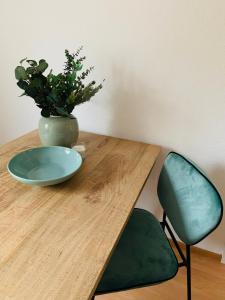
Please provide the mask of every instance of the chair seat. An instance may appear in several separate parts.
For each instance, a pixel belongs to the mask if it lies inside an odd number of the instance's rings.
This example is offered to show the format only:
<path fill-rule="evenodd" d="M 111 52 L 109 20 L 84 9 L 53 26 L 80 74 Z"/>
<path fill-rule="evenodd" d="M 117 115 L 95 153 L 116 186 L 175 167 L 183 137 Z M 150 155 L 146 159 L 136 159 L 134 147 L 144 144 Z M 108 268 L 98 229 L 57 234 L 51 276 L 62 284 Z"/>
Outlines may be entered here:
<path fill-rule="evenodd" d="M 159 221 L 150 213 L 142 209 L 134 209 L 115 250 L 112 255 L 97 289 L 96 294 L 111 292 L 154 284 L 170 279 L 176 275 L 178 268 L 178 263 Z"/>

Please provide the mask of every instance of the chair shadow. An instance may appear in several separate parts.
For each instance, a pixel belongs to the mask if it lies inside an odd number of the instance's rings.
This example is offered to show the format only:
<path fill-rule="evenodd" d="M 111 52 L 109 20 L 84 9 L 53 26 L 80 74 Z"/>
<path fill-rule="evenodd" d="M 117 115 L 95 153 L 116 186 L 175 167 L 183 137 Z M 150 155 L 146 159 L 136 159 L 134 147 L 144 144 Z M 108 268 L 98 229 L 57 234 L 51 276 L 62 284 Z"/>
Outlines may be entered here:
<path fill-rule="evenodd" d="M 223 248 L 224 250 L 224 255 L 225 253 L 225 241 L 224 237 L 225 227 L 225 219 L 223 218 L 220 224 L 216 230 L 210 235 L 207 237 L 207 241 L 206 240 L 205 240 L 198 244 L 203 247 L 205 247 L 206 243 L 207 242 L 207 248 L 210 247 L 211 251 L 215 251 L 218 252 L 217 249 L 219 248 Z M 216 187 L 222 199 L 225 208 L 225 165 L 224 167 L 220 165 L 215 165 L 207 174 L 210 179 Z"/>
<path fill-rule="evenodd" d="M 166 120 L 167 111 L 167 107 L 158 91 L 150 87 L 146 84 L 136 75 L 125 68 L 121 69 L 116 63 L 112 69 L 113 90 L 110 99 L 110 111 L 112 111 L 112 117 L 111 121 L 108 125 L 107 131 L 109 135 L 153 144 L 157 144 L 157 133 L 155 128 L 162 128 L 164 120 Z M 161 152 L 139 198 L 136 206 L 147 209 L 160 218 L 162 214 L 162 210 L 157 195 L 157 184 L 160 171 L 165 157 L 170 150 L 170 149 L 161 146 Z M 152 137 L 151 141 L 148 137 Z"/>
<path fill-rule="evenodd" d="M 168 122 L 168 110 L 167 103 L 161 96 L 158 91 L 150 87 L 136 75 L 125 68 L 121 69 L 116 63 L 112 69 L 112 75 L 113 87 L 110 99 L 109 108 L 112 112 L 112 118 L 108 125 L 107 131 L 109 135 L 148 143 L 157 144 L 157 135 L 156 128 L 164 128 Z M 161 152 L 150 175 L 138 200 L 136 206 L 150 211 L 161 220 L 162 215 L 162 211 L 157 194 L 157 186 L 159 174 L 165 157 L 172 149 L 161 146 Z M 225 221 L 222 221 L 218 229 L 214 232 L 205 240 L 199 245 L 204 248 L 209 245 L 211 250 L 218 252 L 218 249 L 222 247 L 224 240 Z M 222 198 L 225 199 L 225 172 L 225 168 L 217 166 L 209 172 L 209 176 L 218 188 Z M 148 137 L 152 137 L 151 141 Z M 225 242 L 223 247 L 225 248 Z"/>

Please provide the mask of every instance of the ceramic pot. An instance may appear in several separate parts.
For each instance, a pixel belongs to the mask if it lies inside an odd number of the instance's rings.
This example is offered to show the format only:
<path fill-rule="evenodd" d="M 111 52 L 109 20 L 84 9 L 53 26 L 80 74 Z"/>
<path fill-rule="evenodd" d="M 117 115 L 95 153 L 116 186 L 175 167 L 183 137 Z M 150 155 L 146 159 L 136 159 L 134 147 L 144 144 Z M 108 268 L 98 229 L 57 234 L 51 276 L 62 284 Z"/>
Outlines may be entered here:
<path fill-rule="evenodd" d="M 48 118 L 42 117 L 41 118 L 39 122 L 39 134 L 41 141 L 44 146 L 58 146 L 71 147 L 75 144 L 76 144 L 78 138 L 79 130 L 77 119 L 72 115 L 70 117 L 52 116 Z"/>

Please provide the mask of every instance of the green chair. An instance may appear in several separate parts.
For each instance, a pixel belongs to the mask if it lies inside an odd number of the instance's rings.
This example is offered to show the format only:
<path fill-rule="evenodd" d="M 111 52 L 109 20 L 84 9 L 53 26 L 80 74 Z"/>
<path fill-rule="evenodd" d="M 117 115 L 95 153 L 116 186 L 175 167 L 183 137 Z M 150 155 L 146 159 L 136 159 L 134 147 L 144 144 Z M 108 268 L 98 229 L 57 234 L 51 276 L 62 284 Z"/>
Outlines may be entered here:
<path fill-rule="evenodd" d="M 178 267 L 187 267 L 187 299 L 191 300 L 191 271 L 190 246 L 196 244 L 212 232 L 219 224 L 222 218 L 223 209 L 221 197 L 214 186 L 199 168 L 178 153 L 170 152 L 165 160 L 163 167 L 160 174 L 158 185 L 158 194 L 160 202 L 164 210 L 163 219 L 161 223 L 149 212 L 142 209 L 134 209 L 115 250 L 112 255 L 101 280 L 96 290 L 95 295 L 109 293 L 136 288 L 148 286 L 161 283 L 174 277 L 178 271 Z M 164 232 L 166 228 L 176 246 L 182 261 L 178 263 L 177 259 Z M 167 220 L 167 218 L 180 239 L 186 246 L 186 256 L 182 251 Z"/>

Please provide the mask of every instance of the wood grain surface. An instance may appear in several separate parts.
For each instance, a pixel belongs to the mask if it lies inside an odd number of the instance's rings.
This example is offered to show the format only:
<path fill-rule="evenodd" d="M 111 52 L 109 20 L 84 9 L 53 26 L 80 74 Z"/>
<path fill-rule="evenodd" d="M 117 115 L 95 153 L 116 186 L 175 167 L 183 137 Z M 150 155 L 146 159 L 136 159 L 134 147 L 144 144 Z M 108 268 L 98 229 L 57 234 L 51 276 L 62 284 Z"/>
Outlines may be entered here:
<path fill-rule="evenodd" d="M 7 164 L 11 157 L 20 151 L 40 145 L 36 130 L 20 138 L 0 147 L 0 300 L 85 300 L 90 299 L 100 279 L 111 253 L 123 229 L 159 153 L 161 149 L 157 146 L 89 133 L 82 132 L 79 140 L 87 146 L 86 158 L 80 170 L 71 180 L 55 186 L 47 187 L 33 187 L 21 184 L 10 177 L 6 169 Z"/>

